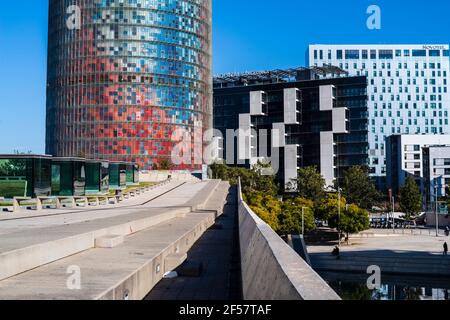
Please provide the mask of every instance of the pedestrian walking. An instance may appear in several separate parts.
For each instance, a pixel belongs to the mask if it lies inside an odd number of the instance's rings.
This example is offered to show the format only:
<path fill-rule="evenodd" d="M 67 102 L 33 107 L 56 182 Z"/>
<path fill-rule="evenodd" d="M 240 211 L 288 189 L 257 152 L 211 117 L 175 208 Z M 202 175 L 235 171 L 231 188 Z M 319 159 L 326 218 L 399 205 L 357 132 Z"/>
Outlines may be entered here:
<path fill-rule="evenodd" d="M 446 241 L 443 246 L 444 250 L 443 254 L 446 256 L 448 255 L 448 245 Z"/>

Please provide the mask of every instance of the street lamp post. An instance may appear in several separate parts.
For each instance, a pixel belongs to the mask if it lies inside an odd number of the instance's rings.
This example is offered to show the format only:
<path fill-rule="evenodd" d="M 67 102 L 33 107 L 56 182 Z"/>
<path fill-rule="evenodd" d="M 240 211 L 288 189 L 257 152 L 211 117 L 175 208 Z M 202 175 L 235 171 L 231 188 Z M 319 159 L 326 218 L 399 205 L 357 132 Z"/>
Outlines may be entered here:
<path fill-rule="evenodd" d="M 439 235 L 439 231 L 438 210 L 438 186 L 436 182 L 435 183 L 435 210 L 436 228 L 436 237 L 440 236 Z"/>
<path fill-rule="evenodd" d="M 393 233 L 395 233 L 395 198 L 393 195 L 392 200 L 392 217 L 393 229 Z"/>
<path fill-rule="evenodd" d="M 340 226 L 341 208 L 341 190 L 342 189 L 338 188 L 338 245 L 340 248 L 341 242 Z"/>
<path fill-rule="evenodd" d="M 302 235 L 304 238 L 305 230 L 305 222 L 304 218 L 305 212 L 305 207 L 302 207 Z"/>

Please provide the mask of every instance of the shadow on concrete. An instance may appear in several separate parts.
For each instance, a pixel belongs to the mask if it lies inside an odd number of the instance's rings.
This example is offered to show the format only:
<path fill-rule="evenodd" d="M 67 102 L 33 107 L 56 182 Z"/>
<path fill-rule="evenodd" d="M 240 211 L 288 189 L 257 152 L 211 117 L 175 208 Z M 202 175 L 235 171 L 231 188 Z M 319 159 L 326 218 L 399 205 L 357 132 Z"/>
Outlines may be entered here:
<path fill-rule="evenodd" d="M 223 215 L 217 219 L 217 223 L 206 232 L 188 253 L 188 261 L 177 269 L 181 274 L 185 274 L 187 265 L 189 270 L 194 266 L 198 267 L 202 270 L 199 276 L 182 276 L 172 279 L 163 279 L 148 295 L 144 300 L 218 300 L 222 301 L 231 300 L 242 300 L 242 292 L 240 258 L 238 220 L 237 199 L 236 188 L 232 188 L 228 196 Z"/>

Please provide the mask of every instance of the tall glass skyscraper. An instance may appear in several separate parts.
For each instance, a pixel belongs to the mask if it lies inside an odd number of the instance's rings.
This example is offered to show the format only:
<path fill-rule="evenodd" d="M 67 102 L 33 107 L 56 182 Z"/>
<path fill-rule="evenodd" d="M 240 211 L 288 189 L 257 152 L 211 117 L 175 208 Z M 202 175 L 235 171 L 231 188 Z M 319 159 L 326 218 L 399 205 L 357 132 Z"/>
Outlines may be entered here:
<path fill-rule="evenodd" d="M 170 138 L 177 129 L 184 129 L 191 133 L 192 141 L 199 141 L 205 130 L 212 127 L 212 94 L 211 35 L 212 7 L 211 0 L 50 0 L 49 13 L 48 78 L 46 152 L 51 155 L 63 157 L 81 156 L 116 161 L 135 161 L 144 169 L 148 169 L 164 160 L 169 160 L 175 142 Z M 193 163 L 177 166 L 178 169 L 199 169 L 201 165 Z M 198 157 L 203 148 L 196 143 L 197 148 L 192 148 L 192 157 Z"/>

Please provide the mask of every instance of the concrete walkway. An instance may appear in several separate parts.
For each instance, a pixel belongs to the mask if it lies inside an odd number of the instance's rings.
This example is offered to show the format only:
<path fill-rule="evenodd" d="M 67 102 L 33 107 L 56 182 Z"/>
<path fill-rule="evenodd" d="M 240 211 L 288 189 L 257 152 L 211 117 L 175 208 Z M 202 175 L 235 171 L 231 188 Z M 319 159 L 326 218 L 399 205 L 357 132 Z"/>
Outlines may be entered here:
<path fill-rule="evenodd" d="M 140 203 L 124 206 L 110 207 L 106 210 L 98 209 L 88 209 L 57 215 L 51 213 L 45 216 L 14 219 L 1 222 L 0 249 L 0 281 L 0 299 L 142 299 L 161 278 L 165 271 L 166 259 L 174 262 L 172 255 L 178 256 L 189 249 L 195 242 L 214 222 L 228 192 L 228 184 L 212 181 L 206 182 L 179 184 L 175 190 L 157 195 L 149 195 L 139 199 Z M 75 266 L 81 270 L 81 289 L 72 291 L 67 284 L 71 275 L 67 273 L 71 266 Z M 122 238 L 122 243 L 110 249 L 103 249 L 96 246 L 96 241 L 104 236 Z"/>
<path fill-rule="evenodd" d="M 235 187 L 227 200 L 227 204 L 224 210 L 224 215 L 219 218 L 216 226 L 207 231 L 191 250 L 188 253 L 188 263 L 202 264 L 203 270 L 200 276 L 196 277 L 188 277 L 182 276 L 172 279 L 163 279 L 151 292 L 145 299 L 152 300 L 242 300 L 242 288 L 240 276 L 240 262 L 236 192 Z M 183 270 L 183 265 L 177 271 Z"/>
<path fill-rule="evenodd" d="M 390 235 L 367 238 L 352 238 L 349 245 L 343 245 L 341 248 L 341 258 L 337 259 L 331 255 L 333 249 L 333 245 L 309 245 L 308 250 L 313 266 L 317 270 L 340 271 L 352 271 L 366 273 L 368 265 L 377 265 L 381 267 L 382 272 L 397 274 L 408 274 L 442 276 L 446 277 L 450 276 L 450 256 L 443 256 L 443 245 L 446 241 L 450 244 L 450 238 L 446 237 L 435 237 L 415 235 Z"/>

